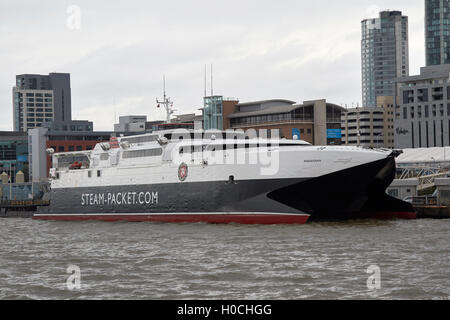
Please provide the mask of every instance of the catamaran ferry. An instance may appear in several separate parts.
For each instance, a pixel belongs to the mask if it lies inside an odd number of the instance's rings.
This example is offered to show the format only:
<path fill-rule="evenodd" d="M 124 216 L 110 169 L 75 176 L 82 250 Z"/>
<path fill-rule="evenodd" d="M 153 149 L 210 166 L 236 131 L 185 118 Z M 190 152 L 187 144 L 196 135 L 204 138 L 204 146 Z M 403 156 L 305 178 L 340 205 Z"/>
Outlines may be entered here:
<path fill-rule="evenodd" d="M 226 139 L 222 136 L 190 133 L 183 139 L 174 139 L 173 131 L 162 131 L 143 135 L 112 138 L 109 142 L 97 144 L 92 151 L 73 152 L 52 154 L 53 166 L 50 170 L 51 189 L 49 206 L 34 215 L 34 219 L 174 222 L 190 222 L 258 224 L 304 224 L 309 219 L 337 219 L 384 215 L 402 215 L 410 217 L 413 210 L 410 204 L 390 197 L 385 191 L 395 177 L 395 158 L 399 153 L 391 150 L 340 146 L 313 146 L 301 140 L 246 138 L 237 135 L 232 139 Z"/>

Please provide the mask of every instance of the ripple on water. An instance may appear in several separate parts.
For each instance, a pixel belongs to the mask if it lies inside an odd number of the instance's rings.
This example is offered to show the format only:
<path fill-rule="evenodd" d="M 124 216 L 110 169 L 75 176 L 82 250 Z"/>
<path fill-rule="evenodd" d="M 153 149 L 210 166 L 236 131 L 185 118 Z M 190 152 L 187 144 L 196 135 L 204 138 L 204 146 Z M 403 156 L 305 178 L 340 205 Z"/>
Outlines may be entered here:
<path fill-rule="evenodd" d="M 446 299 L 450 297 L 449 221 L 422 220 L 412 221 L 361 221 L 314 223 L 301 226 L 247 226 L 231 225 L 71 222 L 51 222 L 22 219 L 3 219 L 0 229 L 0 299 L 273 299 Z M 381 269 L 382 289 L 376 292 L 367 290 L 367 267 L 377 264 Z M 81 269 L 82 290 L 70 291 L 66 285 L 68 265 L 78 265 Z"/>

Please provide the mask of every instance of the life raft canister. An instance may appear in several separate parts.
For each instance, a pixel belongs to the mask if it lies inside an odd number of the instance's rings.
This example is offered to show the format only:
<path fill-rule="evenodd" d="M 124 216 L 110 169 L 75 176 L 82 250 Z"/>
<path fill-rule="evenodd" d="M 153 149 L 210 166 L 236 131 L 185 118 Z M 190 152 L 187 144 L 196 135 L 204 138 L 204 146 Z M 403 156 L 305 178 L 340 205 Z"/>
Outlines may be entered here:
<path fill-rule="evenodd" d="M 82 163 L 77 161 L 75 161 L 75 162 L 71 164 L 70 169 L 80 169 L 82 167 Z"/>

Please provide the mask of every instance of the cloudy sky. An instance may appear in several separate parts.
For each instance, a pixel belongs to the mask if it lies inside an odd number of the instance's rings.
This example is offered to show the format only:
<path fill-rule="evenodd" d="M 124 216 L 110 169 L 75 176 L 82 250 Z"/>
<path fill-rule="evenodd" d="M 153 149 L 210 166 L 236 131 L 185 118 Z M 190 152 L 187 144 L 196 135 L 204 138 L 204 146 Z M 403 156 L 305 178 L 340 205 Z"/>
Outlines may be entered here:
<path fill-rule="evenodd" d="M 150 120 L 164 119 L 164 112 L 156 107 L 155 99 L 162 96 L 162 79 L 165 74 L 167 91 L 179 113 L 199 112 L 204 90 L 204 65 L 214 64 L 214 94 L 238 98 L 242 102 L 262 99 L 281 98 L 297 101 L 324 98 L 337 104 L 361 103 L 360 24 L 362 19 L 376 17 L 379 10 L 400 10 L 409 17 L 410 73 L 417 74 L 425 62 L 424 43 L 424 0 L 316 0 L 312 1 L 300 0 L 192 0 L 186 1 L 122 0 L 116 1 L 94 0 L 0 0 L 0 130 L 12 130 L 12 91 L 16 74 L 62 72 L 71 73 L 72 102 L 73 119 L 94 121 L 94 130 L 113 130 L 114 119 L 120 115 L 147 114 Z"/>

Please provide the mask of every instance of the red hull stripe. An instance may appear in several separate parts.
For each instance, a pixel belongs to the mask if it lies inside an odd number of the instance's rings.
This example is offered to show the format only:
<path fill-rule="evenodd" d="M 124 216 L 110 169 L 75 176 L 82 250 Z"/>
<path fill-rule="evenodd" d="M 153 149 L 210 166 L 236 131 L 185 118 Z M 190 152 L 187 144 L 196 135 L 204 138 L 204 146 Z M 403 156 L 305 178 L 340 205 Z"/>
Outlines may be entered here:
<path fill-rule="evenodd" d="M 143 222 L 187 223 L 201 223 L 224 224 L 236 223 L 237 224 L 260 224 L 264 225 L 283 224 L 305 224 L 310 215 L 297 214 L 299 215 L 291 214 L 122 214 L 96 214 L 76 214 L 70 215 L 58 214 L 50 215 L 40 214 L 33 216 L 33 219 L 40 220 L 84 221 L 89 220 L 96 220 L 113 222 L 118 221 Z"/>

